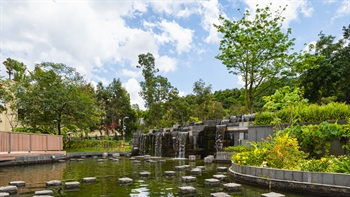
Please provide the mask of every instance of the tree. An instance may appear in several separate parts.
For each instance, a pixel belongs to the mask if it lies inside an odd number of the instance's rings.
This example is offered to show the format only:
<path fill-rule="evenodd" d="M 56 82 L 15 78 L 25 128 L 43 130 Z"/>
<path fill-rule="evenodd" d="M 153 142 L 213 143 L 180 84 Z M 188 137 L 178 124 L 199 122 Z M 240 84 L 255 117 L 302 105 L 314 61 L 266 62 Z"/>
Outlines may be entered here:
<path fill-rule="evenodd" d="M 240 20 L 231 21 L 220 16 L 221 25 L 214 25 L 219 32 L 223 34 L 219 49 L 222 52 L 216 56 L 226 66 L 230 73 L 241 75 L 244 82 L 244 88 L 245 92 L 244 97 L 246 107 L 249 108 L 251 113 L 254 111 L 254 106 L 255 98 L 265 91 L 265 89 L 258 89 L 262 83 L 267 82 L 271 78 L 281 74 L 290 64 L 287 62 L 292 59 L 288 52 L 294 44 L 294 39 L 288 39 L 292 29 L 288 29 L 286 33 L 282 32 L 281 27 L 284 19 L 281 15 L 285 8 L 278 10 L 273 15 L 269 7 L 261 8 L 257 7 L 254 18 L 247 9 Z"/>
<path fill-rule="evenodd" d="M 148 126 L 161 128 L 161 121 L 163 117 L 166 112 L 166 107 L 165 103 L 172 99 L 173 96 L 178 94 L 178 91 L 171 84 L 168 79 L 160 75 L 156 75 L 159 70 L 155 66 L 155 60 L 151 53 L 141 54 L 140 53 L 138 63 L 140 64 L 136 67 L 142 69 L 142 74 L 144 77 L 144 81 L 141 81 L 140 84 L 142 89 L 140 95 L 145 101 L 145 105 L 148 109 L 147 114 L 145 120 Z"/>

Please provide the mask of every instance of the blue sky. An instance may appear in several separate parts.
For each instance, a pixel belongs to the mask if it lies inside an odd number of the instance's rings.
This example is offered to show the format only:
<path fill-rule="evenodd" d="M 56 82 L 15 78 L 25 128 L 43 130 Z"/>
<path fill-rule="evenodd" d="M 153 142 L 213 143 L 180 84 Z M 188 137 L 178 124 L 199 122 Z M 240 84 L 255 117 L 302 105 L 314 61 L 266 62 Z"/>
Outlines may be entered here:
<path fill-rule="evenodd" d="M 293 28 L 291 37 L 296 39 L 295 44 L 296 51 L 304 49 L 305 45 L 316 41 L 320 32 L 333 35 L 340 39 L 342 35 L 341 27 L 350 25 L 350 0 L 277 0 L 271 1 L 259 0 L 196 1 L 188 0 L 143 1 L 115 0 L 102 1 L 94 0 L 26 0 L 0 0 L 0 62 L 9 57 L 23 62 L 32 70 L 35 64 L 47 61 L 57 63 L 62 63 L 75 68 L 85 76 L 86 80 L 94 84 L 100 81 L 107 85 L 115 78 L 120 78 L 131 97 L 131 102 L 138 104 L 143 108 L 143 100 L 137 95 L 140 90 L 139 83 L 143 79 L 140 70 L 136 68 L 139 54 L 150 52 L 156 57 L 156 65 L 160 70 L 159 74 L 167 77 L 173 86 L 177 88 L 183 95 L 191 93 L 194 82 L 200 79 L 213 86 L 213 91 L 234 88 L 242 88 L 242 83 L 239 77 L 229 74 L 225 66 L 214 57 L 219 54 L 219 46 L 220 36 L 212 24 L 218 22 L 218 16 L 222 15 L 232 20 L 238 20 L 242 15 L 236 8 L 254 10 L 256 4 L 263 6 L 273 2 L 272 11 L 281 6 L 289 5 L 283 14 L 286 18 L 283 28 Z M 5 68 L 1 63 L 0 70 L 1 75 L 6 76 Z"/>

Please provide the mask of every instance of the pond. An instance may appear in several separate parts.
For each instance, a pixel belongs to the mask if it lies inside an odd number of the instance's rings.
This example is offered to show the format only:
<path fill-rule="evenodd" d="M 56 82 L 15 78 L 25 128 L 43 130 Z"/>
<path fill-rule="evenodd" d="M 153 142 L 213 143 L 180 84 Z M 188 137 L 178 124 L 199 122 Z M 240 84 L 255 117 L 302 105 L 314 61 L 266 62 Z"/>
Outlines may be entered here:
<path fill-rule="evenodd" d="M 223 191 L 222 186 L 218 187 L 210 188 L 204 185 L 204 179 L 212 178 L 214 174 L 221 174 L 217 171 L 217 167 L 222 166 L 229 167 L 229 164 L 206 164 L 201 160 L 194 162 L 190 162 L 187 160 L 176 160 L 163 158 L 161 159 L 154 159 L 156 162 L 148 162 L 143 160 L 139 163 L 134 163 L 128 158 L 121 158 L 118 162 L 108 159 L 102 162 L 92 158 L 88 158 L 81 161 L 68 161 L 61 163 L 40 164 L 34 165 L 0 167 L 0 186 L 6 186 L 11 181 L 26 181 L 26 187 L 20 188 L 17 196 L 33 196 L 35 191 L 43 190 L 47 189 L 45 185 L 47 181 L 53 180 L 72 181 L 78 181 L 82 184 L 80 190 L 76 191 L 68 191 L 63 188 L 53 188 L 54 196 L 65 196 L 69 197 L 84 196 L 105 196 L 103 197 L 114 196 L 122 197 L 131 196 L 141 196 L 139 197 L 150 196 L 155 197 L 166 196 L 170 197 L 175 196 L 179 196 L 178 191 L 178 186 L 190 185 L 196 188 L 196 196 L 210 196 L 210 193 Z M 194 166 L 206 166 L 201 175 L 197 175 L 197 181 L 194 183 L 182 183 L 182 176 L 190 175 L 190 170 L 176 171 L 176 176 L 172 177 L 164 177 L 164 171 L 174 171 L 175 167 L 181 165 L 190 165 L 192 169 Z M 263 189 L 242 184 L 242 192 L 236 193 L 229 193 L 233 196 L 252 197 L 260 197 L 262 193 L 266 193 L 271 192 L 267 189 Z M 122 185 L 118 184 L 118 179 L 122 177 L 129 177 L 135 181 L 129 185 Z M 86 177 L 97 177 L 97 182 L 90 184 L 86 184 L 81 181 Z M 143 171 L 147 171 L 151 172 L 151 176 L 147 178 L 141 178 L 138 173 Z M 279 192 L 291 197 L 300 197 L 305 195 L 292 194 L 285 192 Z M 224 174 L 229 177 L 226 171 Z M 233 182 L 228 180 L 225 182 Z"/>

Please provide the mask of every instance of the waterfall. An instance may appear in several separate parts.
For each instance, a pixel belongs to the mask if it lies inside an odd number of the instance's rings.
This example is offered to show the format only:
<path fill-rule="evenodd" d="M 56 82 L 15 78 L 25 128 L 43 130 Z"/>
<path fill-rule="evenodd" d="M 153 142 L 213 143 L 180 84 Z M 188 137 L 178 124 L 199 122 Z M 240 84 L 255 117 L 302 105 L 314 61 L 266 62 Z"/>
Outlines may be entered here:
<path fill-rule="evenodd" d="M 225 135 L 226 125 L 216 125 L 216 129 L 215 144 L 215 148 L 217 152 L 220 151 L 224 150 L 223 149 L 224 135 Z"/>
<path fill-rule="evenodd" d="M 185 158 L 186 148 L 186 141 L 188 133 L 189 132 L 178 132 L 178 145 L 179 143 L 178 148 L 179 146 L 178 153 L 178 158 Z"/>
<path fill-rule="evenodd" d="M 139 154 L 141 155 L 145 155 L 146 153 L 146 141 L 147 135 L 145 134 L 141 134 L 139 140 L 140 140 L 139 143 Z"/>
<path fill-rule="evenodd" d="M 163 133 L 159 132 L 155 135 L 155 156 L 158 157 L 162 157 L 162 134 Z"/>

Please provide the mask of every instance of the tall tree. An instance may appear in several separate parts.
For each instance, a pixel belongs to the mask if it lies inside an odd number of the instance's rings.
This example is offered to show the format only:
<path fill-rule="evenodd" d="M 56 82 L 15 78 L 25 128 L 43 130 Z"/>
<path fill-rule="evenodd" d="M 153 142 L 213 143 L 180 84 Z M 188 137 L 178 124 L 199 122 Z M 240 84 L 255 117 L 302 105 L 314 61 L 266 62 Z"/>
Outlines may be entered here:
<path fill-rule="evenodd" d="M 221 60 L 230 72 L 236 75 L 240 74 L 244 82 L 245 96 L 245 104 L 248 109 L 249 107 L 251 114 L 254 110 L 254 106 L 255 98 L 265 91 L 265 88 L 259 88 L 262 83 L 270 81 L 269 79 L 281 73 L 289 65 L 288 61 L 292 58 L 288 54 L 294 44 L 294 39 L 288 39 L 292 29 L 288 29 L 285 34 L 281 29 L 282 23 L 285 19 L 281 15 L 286 8 L 278 10 L 274 13 L 271 12 L 269 7 L 261 8 L 257 6 L 255 16 L 251 16 L 250 12 L 246 10 L 241 19 L 235 21 L 231 21 L 220 16 L 221 25 L 214 25 L 219 32 L 223 34 L 223 38 L 220 42 L 220 54 L 215 57 Z"/>

